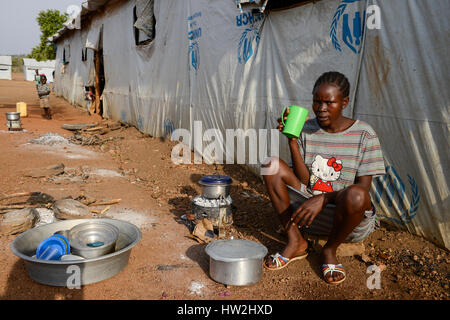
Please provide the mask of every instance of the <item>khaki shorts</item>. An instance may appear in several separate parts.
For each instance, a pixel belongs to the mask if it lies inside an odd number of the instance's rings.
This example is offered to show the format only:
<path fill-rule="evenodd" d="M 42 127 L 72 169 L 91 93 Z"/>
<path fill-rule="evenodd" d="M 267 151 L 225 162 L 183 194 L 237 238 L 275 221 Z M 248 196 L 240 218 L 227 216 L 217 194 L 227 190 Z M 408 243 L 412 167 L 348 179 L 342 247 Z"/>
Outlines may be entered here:
<path fill-rule="evenodd" d="M 328 236 L 332 229 L 334 223 L 335 205 L 327 205 L 316 217 L 309 228 L 302 228 L 301 231 L 313 235 L 324 236 Z M 361 222 L 350 234 L 344 242 L 361 242 L 365 239 L 375 230 L 378 223 L 376 217 L 375 209 L 372 205 L 372 210 L 365 211 L 365 216 Z M 298 206 L 313 196 L 307 192 L 306 188 L 303 184 L 301 190 L 294 189 L 287 184 L 291 205 Z"/>
<path fill-rule="evenodd" d="M 46 98 L 40 98 L 40 108 L 50 108 L 49 102 L 49 98 L 48 97 Z"/>

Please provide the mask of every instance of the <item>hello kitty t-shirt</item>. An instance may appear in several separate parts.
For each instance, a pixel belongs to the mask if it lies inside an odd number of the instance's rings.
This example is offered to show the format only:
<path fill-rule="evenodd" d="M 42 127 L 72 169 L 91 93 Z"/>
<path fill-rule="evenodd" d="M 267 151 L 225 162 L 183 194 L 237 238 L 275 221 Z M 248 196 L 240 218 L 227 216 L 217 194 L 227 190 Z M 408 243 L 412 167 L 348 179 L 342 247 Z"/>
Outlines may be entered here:
<path fill-rule="evenodd" d="M 385 174 L 385 166 L 381 148 L 377 135 L 370 125 L 357 119 L 354 124 L 343 132 L 333 133 L 329 133 L 323 130 L 319 125 L 315 118 L 306 122 L 298 142 L 301 154 L 310 172 L 310 179 L 308 189 L 312 194 L 337 191 L 354 184 L 356 177 L 369 175 L 376 176 Z"/>

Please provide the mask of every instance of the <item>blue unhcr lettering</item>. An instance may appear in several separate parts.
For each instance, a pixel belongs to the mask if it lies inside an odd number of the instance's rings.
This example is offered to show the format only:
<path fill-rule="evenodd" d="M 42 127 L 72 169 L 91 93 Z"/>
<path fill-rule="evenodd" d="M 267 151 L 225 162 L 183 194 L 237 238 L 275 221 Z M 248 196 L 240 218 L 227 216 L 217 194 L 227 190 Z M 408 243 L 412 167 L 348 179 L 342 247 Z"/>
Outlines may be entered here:
<path fill-rule="evenodd" d="M 193 68 L 194 70 L 198 70 L 200 63 L 200 52 L 198 40 L 202 35 L 202 31 L 201 27 L 197 27 L 197 21 L 194 21 L 194 19 L 202 16 L 202 12 L 197 12 L 187 18 L 189 22 L 188 25 L 190 30 L 188 32 L 188 38 L 190 42 L 189 49 L 189 58 L 190 68 Z"/>
<path fill-rule="evenodd" d="M 190 40 L 194 40 L 201 37 L 202 32 L 201 28 L 196 28 L 198 29 L 193 30 L 188 33 L 188 39 Z"/>
<path fill-rule="evenodd" d="M 196 12 L 196 13 L 191 16 L 190 16 L 186 19 L 191 20 L 192 20 L 198 17 L 201 17 L 202 13 L 201 15 L 201 12 Z"/>
<path fill-rule="evenodd" d="M 195 70 L 198 70 L 200 63 L 200 51 L 199 46 L 197 42 L 193 42 L 190 46 L 189 48 L 189 52 L 191 65 Z"/>
<path fill-rule="evenodd" d="M 255 23 L 260 21 L 264 19 L 264 14 L 260 13 L 256 13 L 248 12 L 236 16 L 236 26 L 241 27 L 241 26 L 245 26 L 249 24 L 253 25 Z"/>
<path fill-rule="evenodd" d="M 236 16 L 236 24 L 238 27 L 242 26 L 243 21 L 242 20 L 242 15 L 238 16 Z"/>

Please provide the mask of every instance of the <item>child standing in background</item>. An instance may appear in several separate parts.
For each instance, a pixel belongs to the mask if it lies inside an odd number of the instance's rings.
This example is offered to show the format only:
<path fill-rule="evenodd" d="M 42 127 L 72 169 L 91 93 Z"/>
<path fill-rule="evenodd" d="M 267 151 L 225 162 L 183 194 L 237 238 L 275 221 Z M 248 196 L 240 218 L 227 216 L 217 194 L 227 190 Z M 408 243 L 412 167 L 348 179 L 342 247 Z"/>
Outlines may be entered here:
<path fill-rule="evenodd" d="M 46 75 L 42 74 L 41 74 L 40 78 L 40 82 L 37 86 L 38 95 L 40 99 L 40 107 L 43 111 L 43 112 L 42 116 L 47 119 L 51 119 L 51 113 L 49 101 L 50 89 L 47 83 Z"/>

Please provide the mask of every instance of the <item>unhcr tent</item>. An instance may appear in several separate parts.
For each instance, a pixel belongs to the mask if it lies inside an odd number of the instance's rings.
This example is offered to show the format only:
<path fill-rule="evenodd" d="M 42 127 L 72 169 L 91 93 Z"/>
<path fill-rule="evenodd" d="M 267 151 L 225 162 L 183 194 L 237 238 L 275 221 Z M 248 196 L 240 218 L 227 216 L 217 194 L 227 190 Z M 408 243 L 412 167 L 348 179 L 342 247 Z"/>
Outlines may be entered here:
<path fill-rule="evenodd" d="M 0 79 L 3 79 L 12 80 L 12 60 L 11 56 L 0 56 Z"/>
<path fill-rule="evenodd" d="M 84 3 L 78 18 L 82 29 L 64 27 L 51 39 L 57 44 L 56 93 L 72 103 L 87 107 L 86 94 L 87 87 L 96 87 L 96 94 L 101 94 L 103 116 L 127 122 L 154 136 L 169 135 L 175 129 L 183 128 L 192 133 L 190 147 L 201 154 L 210 142 L 207 134 L 194 130 L 194 123 L 201 123 L 203 131 L 214 128 L 225 136 L 225 129 L 273 129 L 284 105 L 297 104 L 311 109 L 313 83 L 323 72 L 335 70 L 346 74 L 351 83 L 351 102 L 344 115 L 369 122 L 378 134 L 384 152 L 387 176 L 374 178 L 371 194 L 379 216 L 387 222 L 428 239 L 446 248 L 450 247 L 449 176 L 449 139 L 448 42 L 450 27 L 446 13 L 450 11 L 450 2 L 443 0 L 329 0 L 310 1 L 154 0 L 109 1 L 97 0 Z M 289 161 L 289 153 L 285 139 L 280 139 L 280 156 Z M 191 143 L 196 133 L 204 137 L 202 144 Z M 267 155 L 273 151 L 269 146 L 260 146 Z M 259 167 L 248 162 L 255 171 Z"/>
<path fill-rule="evenodd" d="M 56 60 L 38 61 L 33 59 L 23 58 L 23 64 L 24 76 L 26 81 L 35 81 L 35 70 L 38 70 L 39 74 L 45 74 L 47 79 L 48 83 L 54 82 L 53 77 L 53 73 L 55 69 Z"/>

